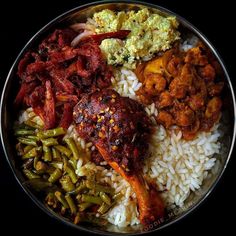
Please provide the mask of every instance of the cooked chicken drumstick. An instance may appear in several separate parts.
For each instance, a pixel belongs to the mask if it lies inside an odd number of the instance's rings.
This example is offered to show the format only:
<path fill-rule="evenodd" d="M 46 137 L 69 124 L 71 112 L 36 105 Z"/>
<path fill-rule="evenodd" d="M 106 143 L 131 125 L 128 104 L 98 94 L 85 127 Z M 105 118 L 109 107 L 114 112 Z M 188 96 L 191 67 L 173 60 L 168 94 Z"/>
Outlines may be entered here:
<path fill-rule="evenodd" d="M 79 135 L 87 141 L 92 141 L 104 159 L 116 171 L 129 182 L 135 192 L 137 197 L 141 223 L 145 225 L 153 223 L 164 215 L 164 206 L 162 201 L 155 188 L 144 180 L 141 169 L 143 163 L 143 159 L 148 148 L 148 140 L 151 130 L 150 125 L 150 121 L 142 107 L 139 103 L 131 99 L 125 97 L 121 97 L 118 93 L 110 89 L 104 89 L 104 90 L 92 93 L 85 96 L 81 99 L 79 103 L 75 106 L 73 116 L 76 123 L 76 129 Z"/>

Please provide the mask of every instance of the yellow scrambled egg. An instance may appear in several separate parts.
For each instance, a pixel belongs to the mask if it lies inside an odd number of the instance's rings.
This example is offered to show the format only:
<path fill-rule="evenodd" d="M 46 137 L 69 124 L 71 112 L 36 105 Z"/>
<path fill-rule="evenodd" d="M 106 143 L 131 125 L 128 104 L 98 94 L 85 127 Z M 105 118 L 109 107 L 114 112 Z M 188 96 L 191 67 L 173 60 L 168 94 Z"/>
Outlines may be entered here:
<path fill-rule="evenodd" d="M 152 58 L 154 54 L 160 51 L 164 51 L 170 48 L 173 42 L 179 39 L 179 32 L 177 31 L 178 23 L 175 17 L 165 17 L 158 14 L 151 13 L 146 7 L 136 12 L 135 11 L 121 12 L 116 13 L 107 9 L 94 14 L 93 19 L 96 23 L 96 33 L 114 32 L 120 30 L 129 30 L 131 31 L 125 40 L 115 39 L 106 39 L 102 41 L 100 47 L 107 59 L 109 65 L 123 65 L 130 68 L 134 68 L 136 60 Z"/>

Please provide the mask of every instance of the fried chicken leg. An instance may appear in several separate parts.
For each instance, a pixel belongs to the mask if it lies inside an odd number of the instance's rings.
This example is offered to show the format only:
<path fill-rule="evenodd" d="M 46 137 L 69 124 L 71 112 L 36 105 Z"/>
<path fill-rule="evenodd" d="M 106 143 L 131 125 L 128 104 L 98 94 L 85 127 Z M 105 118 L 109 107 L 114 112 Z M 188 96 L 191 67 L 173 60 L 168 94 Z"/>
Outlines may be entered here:
<path fill-rule="evenodd" d="M 138 202 L 138 206 L 141 223 L 146 226 L 156 221 L 160 218 L 164 216 L 164 205 L 156 189 L 152 184 L 148 184 L 142 175 L 142 168 L 143 160 L 148 149 L 148 139 L 151 132 L 150 121 L 142 107 L 138 102 L 121 96 L 113 90 L 109 89 L 104 89 L 104 90 L 89 94 L 83 97 L 74 109 L 73 115 L 76 125 L 76 129 L 79 135 L 87 141 L 92 141 L 106 162 L 124 178 L 129 182 L 136 194 Z"/>

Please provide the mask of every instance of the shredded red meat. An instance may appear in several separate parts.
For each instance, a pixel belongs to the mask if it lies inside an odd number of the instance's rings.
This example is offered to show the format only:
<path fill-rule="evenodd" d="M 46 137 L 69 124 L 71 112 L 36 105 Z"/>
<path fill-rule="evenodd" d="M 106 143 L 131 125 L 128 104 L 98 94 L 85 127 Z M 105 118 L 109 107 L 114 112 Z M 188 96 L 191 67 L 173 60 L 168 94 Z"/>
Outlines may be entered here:
<path fill-rule="evenodd" d="M 99 45 L 103 39 L 114 37 L 122 39 L 128 35 L 129 31 L 121 31 L 98 35 L 93 35 L 82 41 L 75 47 L 71 47 L 71 42 L 77 33 L 71 29 L 58 29 L 41 42 L 36 50 L 27 52 L 18 64 L 18 74 L 21 80 L 21 86 L 15 100 L 15 105 L 19 106 L 21 104 L 32 107 L 35 113 L 39 115 L 43 120 L 45 125 L 45 129 L 53 128 L 59 125 L 65 128 L 69 126 L 72 121 L 72 111 L 75 104 L 81 99 L 83 95 L 101 89 L 111 86 L 112 69 L 107 64 L 102 55 Z"/>

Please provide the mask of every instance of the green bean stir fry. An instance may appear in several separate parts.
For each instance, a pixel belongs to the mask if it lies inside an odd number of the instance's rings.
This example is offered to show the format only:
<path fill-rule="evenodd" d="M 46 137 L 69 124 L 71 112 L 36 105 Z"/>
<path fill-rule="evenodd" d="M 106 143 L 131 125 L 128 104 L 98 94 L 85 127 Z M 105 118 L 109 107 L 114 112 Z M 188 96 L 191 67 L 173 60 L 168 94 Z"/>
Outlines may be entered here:
<path fill-rule="evenodd" d="M 63 128 L 59 127 L 53 129 L 47 130 L 31 121 L 27 121 L 23 123 L 15 126 L 14 130 L 17 141 L 16 147 L 18 155 L 21 159 L 23 163 L 22 168 L 24 175 L 29 179 L 25 182 L 35 190 L 44 193 L 45 199 L 47 206 L 77 224 L 81 222 L 86 222 L 105 225 L 107 222 L 102 216 L 112 207 L 121 196 L 114 193 L 114 189 L 109 186 L 103 184 L 97 183 L 94 176 L 89 178 L 81 177 L 77 176 L 76 171 L 77 161 L 79 157 L 84 157 L 89 158 L 87 153 L 81 149 L 71 137 L 67 138 L 63 138 L 66 132 Z"/>

